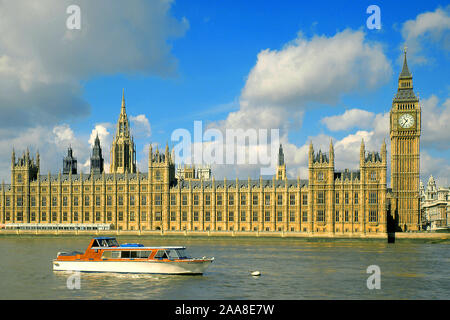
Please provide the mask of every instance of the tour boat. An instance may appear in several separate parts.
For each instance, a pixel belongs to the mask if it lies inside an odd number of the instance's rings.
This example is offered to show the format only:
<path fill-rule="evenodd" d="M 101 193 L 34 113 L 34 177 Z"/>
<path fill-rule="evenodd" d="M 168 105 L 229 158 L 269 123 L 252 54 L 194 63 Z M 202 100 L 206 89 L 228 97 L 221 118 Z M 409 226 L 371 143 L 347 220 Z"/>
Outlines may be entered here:
<path fill-rule="evenodd" d="M 181 246 L 153 247 L 145 247 L 144 245 L 135 243 L 119 245 L 117 241 L 114 237 L 97 237 L 92 239 L 88 247 L 84 253 L 76 251 L 72 252 L 58 252 L 57 258 L 53 260 L 53 271 L 60 271 L 101 272 L 124 273 L 172 274 L 203 274 L 206 269 L 214 260 L 214 258 L 192 258 L 187 255 L 185 247 Z"/>

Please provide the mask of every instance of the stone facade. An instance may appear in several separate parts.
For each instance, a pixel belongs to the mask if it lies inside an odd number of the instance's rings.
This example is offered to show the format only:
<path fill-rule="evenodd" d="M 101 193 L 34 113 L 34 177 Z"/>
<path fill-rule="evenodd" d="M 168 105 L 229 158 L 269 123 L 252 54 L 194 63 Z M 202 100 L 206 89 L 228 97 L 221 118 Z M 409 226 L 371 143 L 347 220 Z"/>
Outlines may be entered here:
<path fill-rule="evenodd" d="M 448 229 L 450 226 L 450 188 L 437 187 L 436 183 L 432 175 L 430 176 L 426 188 L 420 182 L 420 203 L 422 222 L 422 229 L 432 231 L 442 229 Z"/>
<path fill-rule="evenodd" d="M 250 179 L 215 180 L 208 169 L 206 174 L 195 174 L 195 167 L 183 168 L 176 173 L 174 157 L 166 146 L 164 153 L 149 147 L 148 170 L 142 173 L 136 167 L 135 146 L 129 130 L 124 97 L 112 147 L 110 173 L 104 173 L 100 141 L 95 142 L 92 165 L 90 174 L 40 174 L 39 153 L 34 160 L 27 152 L 17 159 L 13 150 L 11 162 L 11 184 L 1 184 L 0 199 L 0 223 L 63 224 L 82 225 L 99 223 L 106 224 L 117 230 L 130 230 L 268 232 L 290 232 L 331 235 L 353 235 L 382 234 L 387 232 L 388 218 L 391 214 L 401 225 L 406 224 L 409 230 L 419 230 L 418 178 L 419 166 L 420 108 L 412 90 L 412 79 L 407 68 L 406 60 L 399 81 L 399 89 L 391 111 L 391 140 L 392 190 L 387 190 L 387 151 L 384 141 L 379 151 L 367 151 L 363 140 L 360 149 L 358 170 L 335 170 L 334 144 L 330 141 L 328 152 L 315 151 L 311 142 L 308 155 L 308 178 L 287 179 L 283 148 L 280 144 L 276 173 L 271 179 Z M 404 113 L 412 114 L 416 123 L 413 128 L 399 128 L 399 120 Z"/>

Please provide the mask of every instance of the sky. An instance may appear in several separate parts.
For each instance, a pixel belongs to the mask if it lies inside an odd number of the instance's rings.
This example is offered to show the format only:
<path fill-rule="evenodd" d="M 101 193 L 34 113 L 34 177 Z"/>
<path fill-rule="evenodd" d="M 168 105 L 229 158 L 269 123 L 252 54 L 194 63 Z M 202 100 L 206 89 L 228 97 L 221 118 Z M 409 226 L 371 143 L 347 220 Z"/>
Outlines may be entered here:
<path fill-rule="evenodd" d="M 203 130 L 216 129 L 224 133 L 228 129 L 261 130 L 277 129 L 284 149 L 288 178 L 307 178 L 309 143 L 313 142 L 314 150 L 328 151 L 330 141 L 334 144 L 336 170 L 358 169 L 360 143 L 364 139 L 366 150 L 379 152 L 385 140 L 390 157 L 389 114 L 403 60 L 403 51 L 406 44 L 408 64 L 413 76 L 414 91 L 419 95 L 422 112 L 421 155 L 421 179 L 425 184 L 431 174 L 441 186 L 450 186 L 450 68 L 450 5 L 445 1 L 245 1 L 183 0 L 81 1 L 43 0 L 36 3 L 25 1 L 0 1 L 0 172 L 0 178 L 9 184 L 12 148 L 20 156 L 28 147 L 31 154 L 40 153 L 41 174 L 62 171 L 62 160 L 71 145 L 78 160 L 78 171 L 89 172 L 89 157 L 96 133 L 100 138 L 106 166 L 111 162 L 109 152 L 121 106 L 122 89 L 125 93 L 126 107 L 136 145 L 138 167 L 141 172 L 147 172 L 148 148 L 150 144 L 163 150 L 168 143 L 171 149 L 179 144 L 171 138 L 178 129 L 187 130 L 194 137 L 194 121 L 201 121 Z M 215 179 L 258 178 L 262 163 L 238 164 L 211 163 Z M 80 7 L 80 29 L 69 29 L 66 22 L 73 14 L 66 11 L 71 4 Z M 374 4 L 380 8 L 380 29 L 369 28 L 367 21 L 373 15 L 366 8 Z M 247 157 L 257 149 L 246 148 Z M 388 158 L 388 177 L 391 163 Z"/>

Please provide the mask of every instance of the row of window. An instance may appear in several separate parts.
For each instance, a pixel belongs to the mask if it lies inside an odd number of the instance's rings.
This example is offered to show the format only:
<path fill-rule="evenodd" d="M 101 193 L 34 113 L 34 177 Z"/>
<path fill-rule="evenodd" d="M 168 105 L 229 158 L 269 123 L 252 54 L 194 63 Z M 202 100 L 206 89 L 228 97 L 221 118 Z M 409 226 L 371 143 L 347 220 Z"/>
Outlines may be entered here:
<path fill-rule="evenodd" d="M 217 210 L 215 220 L 218 222 L 226 221 L 231 222 L 238 221 L 245 222 L 249 219 L 254 222 L 259 222 L 259 212 L 255 211 L 250 213 L 250 217 L 245 210 L 237 213 L 230 211 L 227 216 L 220 211 Z M 326 215 L 324 210 L 318 210 L 316 216 L 316 221 L 321 222 L 326 222 Z M 369 210 L 369 222 L 378 222 L 378 214 L 376 210 Z M 265 211 L 261 219 L 266 222 L 271 222 L 271 211 Z M 279 211 L 276 213 L 275 220 L 278 222 L 284 222 L 283 212 Z M 206 210 L 202 219 L 206 222 L 211 222 L 211 212 Z M 296 220 L 295 212 L 290 211 L 287 218 L 289 222 L 295 222 Z M 195 222 L 200 221 L 200 215 L 198 211 L 194 211 L 192 215 L 192 220 Z M 132 211 L 128 213 L 128 221 L 136 221 L 137 215 Z M 188 212 L 184 210 L 181 214 L 181 221 L 186 222 L 188 221 Z M 301 222 L 308 222 L 308 213 L 305 211 L 301 213 Z M 74 212 L 72 216 L 72 221 L 78 222 L 81 218 L 78 212 Z M 113 216 L 112 212 L 106 212 L 106 222 L 113 222 Z M 162 221 L 162 216 L 161 212 L 156 212 L 154 215 L 154 221 Z M 353 222 L 359 222 L 359 215 L 357 209 L 353 213 Z M 348 222 L 350 221 L 349 211 L 344 211 L 343 221 Z M 117 217 L 117 221 L 124 221 L 124 213 L 119 210 Z M 170 221 L 177 221 L 177 213 L 172 211 L 170 214 Z M 91 217 L 91 212 L 84 212 L 84 221 L 90 221 Z M 101 221 L 101 213 L 97 211 L 94 215 L 94 221 Z M 16 216 L 16 221 L 23 221 L 23 212 L 18 212 Z M 52 212 L 50 221 L 57 221 L 57 212 Z M 62 212 L 62 221 L 68 221 L 68 212 Z M 340 211 L 335 211 L 335 221 L 340 222 Z M 46 212 L 41 212 L 41 221 L 47 221 L 47 216 Z M 36 213 L 31 211 L 30 218 L 31 221 L 36 221 Z M 11 221 L 11 217 L 10 212 L 6 212 L 5 217 L 5 221 Z M 141 213 L 141 221 L 147 221 L 147 213 Z"/>
<path fill-rule="evenodd" d="M 325 204 L 326 191 L 317 191 L 317 204 Z M 376 204 L 378 201 L 378 192 L 369 192 L 369 204 Z M 240 194 L 239 199 L 240 205 L 244 206 L 248 204 L 247 194 Z M 259 205 L 259 194 L 253 194 L 251 198 L 251 205 Z M 200 195 L 194 193 L 192 201 L 194 206 L 198 206 L 200 202 Z M 231 206 L 235 205 L 235 194 L 228 194 L 228 205 Z M 154 196 L 154 205 L 162 205 L 162 196 L 158 194 Z M 170 205 L 177 206 L 177 195 L 171 193 L 170 198 Z M 220 206 L 224 204 L 223 195 L 218 194 L 216 197 L 216 205 Z M 205 193 L 204 198 L 204 203 L 206 206 L 211 205 L 211 195 Z M 289 194 L 289 205 L 296 205 L 296 194 Z M 266 205 L 271 205 L 271 194 L 265 194 L 263 204 Z M 188 205 L 188 195 L 183 194 L 181 197 L 181 204 L 184 206 Z M 277 194 L 276 201 L 276 205 L 283 205 L 283 194 Z M 132 206 L 136 205 L 136 195 L 129 195 L 129 205 Z M 106 195 L 106 205 L 112 206 L 113 202 L 113 195 Z M 120 206 L 124 205 L 124 195 L 117 195 L 117 204 Z M 23 206 L 23 196 L 16 196 L 16 205 L 19 207 Z M 84 199 L 84 206 L 89 206 L 91 202 L 91 196 L 85 194 Z M 344 195 L 343 203 L 350 204 L 349 192 L 345 192 Z M 359 204 L 359 194 L 355 191 L 353 198 L 353 204 Z M 141 195 L 140 205 L 147 205 L 147 195 Z M 58 198 L 54 195 L 51 199 L 51 206 L 58 206 Z M 62 206 L 67 207 L 69 196 L 62 196 Z M 32 207 L 36 207 L 36 196 L 30 196 L 30 203 Z M 307 194 L 302 194 L 302 205 L 307 205 L 308 201 Z M 41 196 L 41 206 L 47 206 L 47 196 Z M 95 206 L 101 206 L 101 196 L 95 196 Z M 74 195 L 72 205 L 79 206 L 79 197 Z M 335 193 L 335 203 L 338 204 L 341 202 L 340 197 L 340 193 Z M 10 196 L 5 196 L 5 205 L 10 207 Z"/>

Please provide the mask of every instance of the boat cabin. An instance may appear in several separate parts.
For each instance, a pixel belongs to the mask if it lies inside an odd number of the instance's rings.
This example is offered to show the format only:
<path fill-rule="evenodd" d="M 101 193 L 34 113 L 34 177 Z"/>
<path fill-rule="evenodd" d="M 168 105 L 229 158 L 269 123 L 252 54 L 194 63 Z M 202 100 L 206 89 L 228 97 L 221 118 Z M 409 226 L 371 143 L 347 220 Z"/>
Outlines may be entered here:
<path fill-rule="evenodd" d="M 191 259 L 186 252 L 186 248 L 181 246 L 165 247 L 145 247 L 141 244 L 135 243 L 128 243 L 119 245 L 117 241 L 114 237 L 97 237 L 92 239 L 84 254 L 80 252 L 64 253 L 58 253 L 58 260 L 104 260 L 134 260 L 134 259 L 167 261 Z"/>

